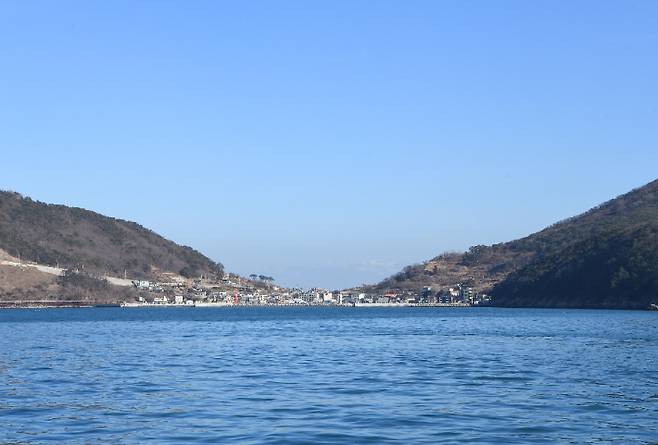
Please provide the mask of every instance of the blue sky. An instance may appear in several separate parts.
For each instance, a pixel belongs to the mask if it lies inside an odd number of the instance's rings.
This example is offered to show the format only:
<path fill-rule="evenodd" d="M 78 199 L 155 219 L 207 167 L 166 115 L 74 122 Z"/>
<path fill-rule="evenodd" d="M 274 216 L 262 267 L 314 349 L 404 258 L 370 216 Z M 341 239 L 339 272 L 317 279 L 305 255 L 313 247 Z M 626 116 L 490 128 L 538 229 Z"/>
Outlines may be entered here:
<path fill-rule="evenodd" d="M 0 9 L 0 188 L 15 190 L 39 200 L 74 205 L 136 221 L 176 241 L 196 247 L 234 272 L 271 274 L 282 284 L 339 288 L 379 280 L 408 264 L 425 260 L 445 251 L 518 238 L 658 177 L 658 1 L 336 1 L 313 2 L 301 1 L 152 1 L 2 1 Z"/>

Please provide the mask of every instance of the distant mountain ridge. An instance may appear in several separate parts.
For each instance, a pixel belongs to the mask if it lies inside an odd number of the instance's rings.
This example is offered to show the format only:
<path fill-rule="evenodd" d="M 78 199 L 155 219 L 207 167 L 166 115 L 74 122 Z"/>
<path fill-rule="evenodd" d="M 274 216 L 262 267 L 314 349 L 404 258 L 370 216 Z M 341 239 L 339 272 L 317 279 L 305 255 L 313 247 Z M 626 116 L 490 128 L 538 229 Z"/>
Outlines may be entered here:
<path fill-rule="evenodd" d="M 42 203 L 13 192 L 0 191 L 0 248 L 13 256 L 43 264 L 58 265 L 64 268 L 82 267 L 89 272 L 114 276 L 127 276 L 131 278 L 155 278 L 162 272 L 171 272 L 188 277 L 223 274 L 223 266 L 191 248 L 177 244 L 136 223 L 106 216 L 81 208 Z"/>
<path fill-rule="evenodd" d="M 492 292 L 495 304 L 505 306 L 580 307 L 608 307 L 643 308 L 658 299 L 658 242 L 655 237 L 658 224 L 658 179 L 648 184 L 598 206 L 578 216 L 559 222 L 539 232 L 514 241 L 488 246 L 475 246 L 465 253 L 444 254 L 422 264 L 412 266 L 374 286 L 373 289 L 410 288 L 427 285 L 446 287 L 460 282 L 468 284 L 481 291 Z"/>

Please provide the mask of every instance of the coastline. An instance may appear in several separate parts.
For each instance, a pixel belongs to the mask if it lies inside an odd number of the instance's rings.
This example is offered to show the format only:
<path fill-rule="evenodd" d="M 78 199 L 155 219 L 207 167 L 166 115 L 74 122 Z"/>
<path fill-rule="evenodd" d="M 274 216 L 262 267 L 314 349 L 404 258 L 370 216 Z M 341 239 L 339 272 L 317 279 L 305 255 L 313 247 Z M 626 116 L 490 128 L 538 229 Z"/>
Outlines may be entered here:
<path fill-rule="evenodd" d="M 163 309 L 172 308 L 273 308 L 277 307 L 322 308 L 371 308 L 432 307 L 446 307 L 455 308 L 478 307 L 478 305 L 474 305 L 463 303 L 428 303 L 424 304 L 408 303 L 374 303 L 352 304 L 248 304 L 206 303 L 184 304 L 163 304 L 141 303 L 101 304 L 77 304 L 74 302 L 61 302 L 61 304 L 56 302 L 41 303 L 31 302 L 27 304 L 20 302 L 0 302 L 0 310 L 5 309 L 23 309 L 74 308 L 161 308 Z"/>

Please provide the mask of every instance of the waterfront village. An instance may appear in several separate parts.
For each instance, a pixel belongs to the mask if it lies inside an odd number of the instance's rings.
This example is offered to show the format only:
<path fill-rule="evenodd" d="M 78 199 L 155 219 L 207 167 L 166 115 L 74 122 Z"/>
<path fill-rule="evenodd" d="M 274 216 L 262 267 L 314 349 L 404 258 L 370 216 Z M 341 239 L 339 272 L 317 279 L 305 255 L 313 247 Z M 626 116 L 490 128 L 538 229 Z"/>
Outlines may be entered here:
<path fill-rule="evenodd" d="M 336 291 L 314 288 L 306 290 L 299 288 L 284 288 L 270 284 L 245 280 L 236 275 L 226 274 L 220 281 L 201 278 L 190 280 L 174 280 L 167 282 L 157 282 L 137 280 L 131 282 L 138 292 L 137 301 L 123 302 L 123 307 L 156 306 L 185 306 L 202 307 L 225 306 L 289 306 L 293 305 L 308 306 L 447 306 L 463 307 L 489 305 L 490 297 L 462 284 L 443 289 L 426 286 L 416 290 L 392 290 L 377 293 L 365 292 L 359 289 Z"/>

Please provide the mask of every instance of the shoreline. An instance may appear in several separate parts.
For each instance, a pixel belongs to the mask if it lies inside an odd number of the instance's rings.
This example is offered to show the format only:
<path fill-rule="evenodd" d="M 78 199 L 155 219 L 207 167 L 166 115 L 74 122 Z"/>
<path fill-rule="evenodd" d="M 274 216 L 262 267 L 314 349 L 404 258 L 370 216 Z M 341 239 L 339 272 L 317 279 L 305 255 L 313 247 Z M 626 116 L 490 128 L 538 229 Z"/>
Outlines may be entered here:
<path fill-rule="evenodd" d="M 333 304 L 329 305 L 311 304 L 306 305 L 298 304 L 263 304 L 237 305 L 221 303 L 179 304 L 149 304 L 139 303 L 117 304 L 73 304 L 69 303 L 57 304 L 19 304 L 15 302 L 0 302 L 0 310 L 25 309 L 87 309 L 91 308 L 102 309 L 131 309 L 154 308 L 162 309 L 181 308 L 253 308 L 317 308 L 404 308 L 489 308 L 512 309 L 541 309 L 564 310 L 608 310 L 658 312 L 654 307 L 644 308 L 602 307 L 544 307 L 540 306 L 534 307 L 483 305 L 458 303 L 450 304 L 418 304 L 400 303 L 396 304 L 384 303 L 348 304 Z"/>
<path fill-rule="evenodd" d="M 289 308 L 293 307 L 304 308 L 391 308 L 414 307 L 447 307 L 451 308 L 484 307 L 482 306 L 459 303 L 450 304 L 446 303 L 428 304 L 400 303 L 375 303 L 353 304 L 333 304 L 329 305 L 311 304 L 262 304 L 238 305 L 222 303 L 169 304 L 121 303 L 123 304 L 73 304 L 69 303 L 57 304 L 23 304 L 11 302 L 7 304 L 0 302 L 0 310 L 5 309 L 42 309 L 65 308 L 69 309 L 100 308 L 119 308 L 123 309 L 142 308 L 160 308 L 164 309 L 169 308 Z"/>

